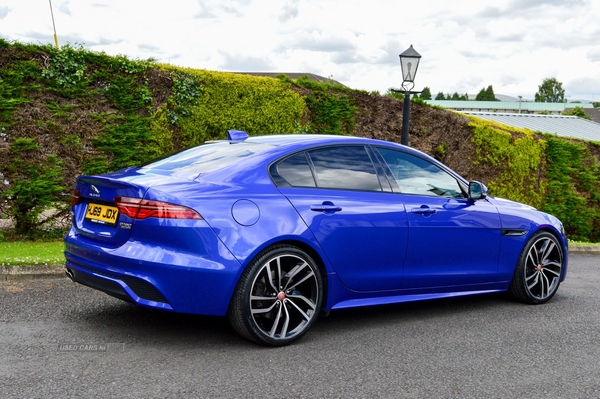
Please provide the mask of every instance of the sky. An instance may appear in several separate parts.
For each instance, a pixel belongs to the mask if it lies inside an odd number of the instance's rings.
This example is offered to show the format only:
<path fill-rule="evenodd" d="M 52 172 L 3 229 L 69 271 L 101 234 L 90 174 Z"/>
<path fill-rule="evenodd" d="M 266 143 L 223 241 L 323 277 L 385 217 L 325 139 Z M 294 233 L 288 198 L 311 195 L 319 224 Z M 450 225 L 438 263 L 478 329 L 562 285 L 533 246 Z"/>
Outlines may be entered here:
<path fill-rule="evenodd" d="M 0 0 L 0 38 L 21 43 L 54 44 L 53 14 L 59 45 L 80 45 L 89 50 L 143 60 L 151 58 L 159 62 L 183 67 L 232 72 L 293 72 L 310 73 L 330 78 L 354 89 L 384 93 L 390 88 L 401 88 L 402 82 L 399 55 L 411 46 L 422 56 L 415 78 L 414 91 L 429 87 L 434 97 L 438 92 L 474 95 L 491 84 L 495 93 L 532 100 L 545 78 L 555 78 L 561 83 L 567 100 L 600 101 L 600 0 L 426 0 L 416 1 L 394 0 L 60 0 Z"/>

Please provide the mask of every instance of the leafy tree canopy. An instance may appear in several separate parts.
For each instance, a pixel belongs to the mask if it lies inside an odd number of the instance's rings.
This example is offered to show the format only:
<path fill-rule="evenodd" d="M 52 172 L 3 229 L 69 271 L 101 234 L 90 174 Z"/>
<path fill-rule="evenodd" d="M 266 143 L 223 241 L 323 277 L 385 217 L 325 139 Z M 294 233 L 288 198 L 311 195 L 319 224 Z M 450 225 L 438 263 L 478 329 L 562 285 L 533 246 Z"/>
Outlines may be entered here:
<path fill-rule="evenodd" d="M 468 101 L 469 99 L 468 94 L 466 93 L 463 95 L 459 95 L 456 91 L 452 96 L 452 100 L 461 101 Z"/>
<path fill-rule="evenodd" d="M 564 102 L 565 98 L 565 91 L 562 87 L 562 83 L 557 81 L 556 78 L 547 78 L 543 80 L 542 84 L 538 86 L 538 91 L 535 95 L 535 102 L 544 102 L 557 103 Z"/>
<path fill-rule="evenodd" d="M 429 87 L 424 87 L 420 96 L 421 99 L 426 100 L 431 100 L 432 98 L 431 92 Z"/>
<path fill-rule="evenodd" d="M 580 106 L 576 106 L 575 108 L 569 109 L 562 112 L 562 115 L 568 115 L 577 116 L 585 119 L 592 120 L 592 118 L 586 114 L 584 108 Z"/>
<path fill-rule="evenodd" d="M 443 92 L 440 92 L 436 95 L 435 100 L 445 100 L 445 96 Z"/>
<path fill-rule="evenodd" d="M 488 85 L 487 89 L 481 89 L 481 90 L 477 95 L 475 99 L 477 101 L 499 101 L 495 96 L 492 85 Z"/>

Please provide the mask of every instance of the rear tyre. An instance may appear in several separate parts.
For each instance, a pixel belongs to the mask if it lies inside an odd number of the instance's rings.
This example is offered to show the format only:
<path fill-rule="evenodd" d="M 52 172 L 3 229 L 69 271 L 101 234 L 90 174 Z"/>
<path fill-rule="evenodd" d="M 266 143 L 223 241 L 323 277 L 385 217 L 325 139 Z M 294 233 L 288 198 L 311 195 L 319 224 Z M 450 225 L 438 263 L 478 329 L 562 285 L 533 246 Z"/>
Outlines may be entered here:
<path fill-rule="evenodd" d="M 518 301 L 531 304 L 539 304 L 544 303 L 551 299 L 558 289 L 560 282 L 560 278 L 563 270 L 564 258 L 562 248 L 557 238 L 553 235 L 547 232 L 538 232 L 526 244 L 519 258 L 515 272 L 509 290 L 509 294 Z"/>
<path fill-rule="evenodd" d="M 307 332 L 319 315 L 323 297 L 323 283 L 319 269 L 313 259 L 306 253 L 295 247 L 287 245 L 279 245 L 261 252 L 251 263 L 243 274 L 234 292 L 228 313 L 228 319 L 234 330 L 247 339 L 268 346 L 285 346 L 298 339 Z"/>

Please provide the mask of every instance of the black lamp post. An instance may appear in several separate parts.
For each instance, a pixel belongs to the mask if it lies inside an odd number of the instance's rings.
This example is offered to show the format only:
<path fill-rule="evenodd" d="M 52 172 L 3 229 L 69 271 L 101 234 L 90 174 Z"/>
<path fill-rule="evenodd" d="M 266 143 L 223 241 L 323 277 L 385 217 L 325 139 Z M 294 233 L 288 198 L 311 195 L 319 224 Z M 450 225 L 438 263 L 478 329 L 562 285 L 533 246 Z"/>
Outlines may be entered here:
<path fill-rule="evenodd" d="M 410 95 L 420 93 L 416 91 L 411 91 L 414 87 L 414 81 L 421 56 L 411 45 L 406 51 L 399 55 L 400 59 L 403 80 L 402 85 L 402 91 L 404 94 L 403 119 L 402 124 L 402 129 L 401 144 L 408 145 L 409 126 L 410 104 Z"/>

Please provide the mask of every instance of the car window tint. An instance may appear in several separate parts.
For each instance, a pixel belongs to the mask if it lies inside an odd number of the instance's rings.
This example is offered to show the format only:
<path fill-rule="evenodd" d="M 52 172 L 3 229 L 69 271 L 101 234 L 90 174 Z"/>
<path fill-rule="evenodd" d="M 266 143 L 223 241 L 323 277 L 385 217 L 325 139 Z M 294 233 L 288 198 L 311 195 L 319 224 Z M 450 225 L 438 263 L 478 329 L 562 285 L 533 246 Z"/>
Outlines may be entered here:
<path fill-rule="evenodd" d="M 343 146 L 341 147 L 331 147 L 313 150 L 309 152 L 310 158 L 314 166 L 318 187 L 372 191 L 381 191 L 381 187 L 373 164 L 366 150 L 363 146 Z"/>
<path fill-rule="evenodd" d="M 291 186 L 298 187 L 316 187 L 316 185 L 307 159 L 304 153 L 300 153 L 284 160 L 278 164 L 277 171 L 281 177 L 287 181 Z"/>
<path fill-rule="evenodd" d="M 439 196 L 456 198 L 463 197 L 462 191 L 458 182 L 454 177 L 442 169 L 428 161 L 416 156 L 400 151 L 381 148 L 376 148 L 384 159 L 398 185 L 400 192 L 407 194 L 411 194 L 431 196 Z"/>

